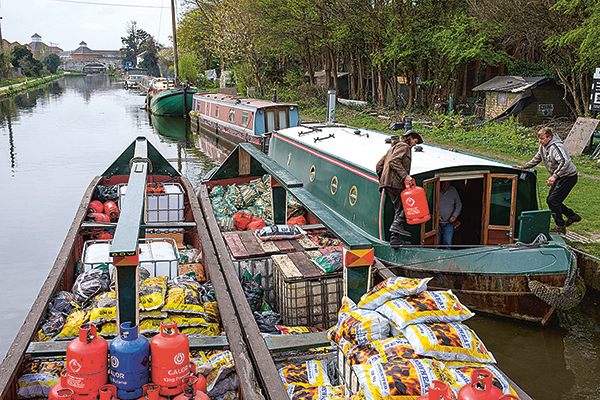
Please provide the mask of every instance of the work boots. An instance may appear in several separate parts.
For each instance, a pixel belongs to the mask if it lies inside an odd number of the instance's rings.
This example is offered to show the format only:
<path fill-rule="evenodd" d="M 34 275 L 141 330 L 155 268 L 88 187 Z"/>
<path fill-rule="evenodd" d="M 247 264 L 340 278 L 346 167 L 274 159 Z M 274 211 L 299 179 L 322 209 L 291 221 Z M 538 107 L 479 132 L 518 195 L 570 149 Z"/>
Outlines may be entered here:
<path fill-rule="evenodd" d="M 579 222 L 583 219 L 577 214 L 574 214 L 574 216 L 571 216 L 567 218 L 566 222 L 565 227 L 568 227 L 574 223 Z"/>
<path fill-rule="evenodd" d="M 396 221 L 394 221 L 391 225 L 389 229 L 390 232 L 400 235 L 400 236 L 411 237 L 411 233 L 405 230 L 400 222 Z"/>
<path fill-rule="evenodd" d="M 404 245 L 409 245 L 412 243 L 411 242 L 403 240 L 400 235 L 396 233 L 392 233 L 391 237 L 390 238 L 390 247 L 394 249 L 400 247 Z"/>

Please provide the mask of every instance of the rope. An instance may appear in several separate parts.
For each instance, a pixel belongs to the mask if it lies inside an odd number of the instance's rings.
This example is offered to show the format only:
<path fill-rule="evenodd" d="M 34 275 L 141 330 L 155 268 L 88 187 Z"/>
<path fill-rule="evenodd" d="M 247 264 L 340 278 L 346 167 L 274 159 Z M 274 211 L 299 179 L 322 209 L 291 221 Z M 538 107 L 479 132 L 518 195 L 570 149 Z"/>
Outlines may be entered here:
<path fill-rule="evenodd" d="M 150 159 L 145 157 L 134 157 L 130 160 L 129 165 L 130 171 L 134 162 L 146 162 L 148 167 L 148 172 L 150 172 L 151 173 L 153 169 L 152 167 L 152 163 Z"/>

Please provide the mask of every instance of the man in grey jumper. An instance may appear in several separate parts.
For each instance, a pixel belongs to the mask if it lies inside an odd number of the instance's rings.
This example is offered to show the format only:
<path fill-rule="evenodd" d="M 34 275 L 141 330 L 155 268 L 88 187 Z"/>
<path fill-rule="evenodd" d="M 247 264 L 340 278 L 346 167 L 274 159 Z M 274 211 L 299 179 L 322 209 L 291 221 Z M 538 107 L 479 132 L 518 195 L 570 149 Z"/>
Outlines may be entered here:
<path fill-rule="evenodd" d="M 542 162 L 551 175 L 546 184 L 551 187 L 546 201 L 550 210 L 554 215 L 556 226 L 550 229 L 550 232 L 559 233 L 566 233 L 566 227 L 574 223 L 583 220 L 578 214 L 563 203 L 570 192 L 577 182 L 577 172 L 576 167 L 572 162 L 568 153 L 560 138 L 555 134 L 553 134 L 550 128 L 542 128 L 537 134 L 538 139 L 540 146 L 534 158 L 523 166 L 518 168 L 524 169 L 532 167 Z M 567 218 L 566 222 L 563 218 L 564 214 Z"/>
<path fill-rule="evenodd" d="M 439 219 L 438 240 L 438 244 L 444 245 L 445 248 L 450 249 L 454 232 L 454 223 L 462 210 L 462 203 L 456 189 L 450 185 L 450 181 L 443 181 L 441 183 L 439 199 Z"/>

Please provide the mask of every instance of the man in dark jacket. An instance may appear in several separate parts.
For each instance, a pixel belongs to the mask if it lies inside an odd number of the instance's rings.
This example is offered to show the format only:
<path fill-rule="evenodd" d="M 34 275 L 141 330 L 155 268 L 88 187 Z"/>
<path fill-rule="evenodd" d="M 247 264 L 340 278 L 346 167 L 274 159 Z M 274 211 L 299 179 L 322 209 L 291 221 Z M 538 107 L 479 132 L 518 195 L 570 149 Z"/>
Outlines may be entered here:
<path fill-rule="evenodd" d="M 379 178 L 379 191 L 384 190 L 391 200 L 394 205 L 394 220 L 389 229 L 392 234 L 390 240 L 390 246 L 396 247 L 404 243 L 400 236 L 410 237 L 412 235 L 402 227 L 405 220 L 405 216 L 400 195 L 405 186 L 405 181 L 411 182 L 412 178 L 410 175 L 411 159 L 411 148 L 423 142 L 421 137 L 415 130 L 409 130 L 402 136 L 402 140 L 396 141 L 392 141 L 392 146 L 376 165 L 376 172 Z"/>
<path fill-rule="evenodd" d="M 577 182 L 577 172 L 576 167 L 572 162 L 568 153 L 564 145 L 558 135 L 552 133 L 551 128 L 542 128 L 537 134 L 538 139 L 540 146 L 534 158 L 523 166 L 518 168 L 530 168 L 542 162 L 551 175 L 546 184 L 551 187 L 547 199 L 547 203 L 549 208 L 554 215 L 556 226 L 550 229 L 550 232 L 559 233 L 566 233 L 566 227 L 573 223 L 581 221 L 581 217 L 563 203 L 570 192 Z M 564 214 L 567 218 L 566 222 L 563 218 Z"/>

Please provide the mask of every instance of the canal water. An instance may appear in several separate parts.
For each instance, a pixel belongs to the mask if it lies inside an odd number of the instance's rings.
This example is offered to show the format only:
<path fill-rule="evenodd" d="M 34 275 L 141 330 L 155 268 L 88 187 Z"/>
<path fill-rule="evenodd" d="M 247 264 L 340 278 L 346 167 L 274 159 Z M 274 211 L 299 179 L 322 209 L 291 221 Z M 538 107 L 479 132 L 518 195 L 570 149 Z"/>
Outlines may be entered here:
<path fill-rule="evenodd" d="M 226 151 L 206 138 L 191 132 L 185 120 L 150 117 L 142 108 L 145 99 L 136 91 L 123 89 L 122 82 L 102 76 L 64 78 L 32 92 L 0 101 L 0 359 L 6 354 L 48 273 L 52 266 L 84 192 L 93 177 L 102 173 L 137 136 L 145 136 L 197 188 L 203 175 L 224 158 Z M 497 359 L 499 367 L 536 400 L 600 399 L 600 328 L 597 320 L 589 316 L 599 314 L 598 295 L 587 295 L 583 305 L 574 311 L 560 315 L 552 326 L 543 328 L 528 324 L 479 315 L 468 321 Z"/>

